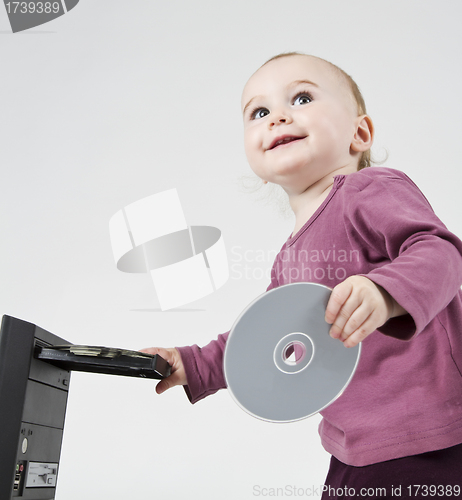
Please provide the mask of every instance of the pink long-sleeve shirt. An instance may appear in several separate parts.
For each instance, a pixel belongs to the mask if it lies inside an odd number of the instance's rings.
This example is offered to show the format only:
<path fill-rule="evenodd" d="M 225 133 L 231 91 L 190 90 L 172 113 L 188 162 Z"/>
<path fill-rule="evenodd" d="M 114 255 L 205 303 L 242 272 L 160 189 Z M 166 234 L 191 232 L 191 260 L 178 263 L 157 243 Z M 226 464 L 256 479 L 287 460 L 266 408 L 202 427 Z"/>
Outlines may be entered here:
<path fill-rule="evenodd" d="M 409 314 L 391 320 L 365 339 L 358 368 L 349 386 L 337 400 L 323 411 L 319 431 L 325 449 L 346 464 L 360 466 L 448 447 L 462 443 L 462 262 L 462 242 L 437 218 L 425 197 L 411 180 L 402 172 L 383 167 L 372 167 L 348 175 L 337 176 L 327 198 L 296 235 L 287 239 L 274 261 L 269 289 L 293 282 L 309 281 L 333 287 L 351 275 L 363 275 L 386 289 Z M 186 372 L 188 384 L 185 389 L 190 401 L 194 403 L 226 386 L 223 370 L 223 355 L 228 332 L 201 349 L 197 345 L 179 348 Z"/>

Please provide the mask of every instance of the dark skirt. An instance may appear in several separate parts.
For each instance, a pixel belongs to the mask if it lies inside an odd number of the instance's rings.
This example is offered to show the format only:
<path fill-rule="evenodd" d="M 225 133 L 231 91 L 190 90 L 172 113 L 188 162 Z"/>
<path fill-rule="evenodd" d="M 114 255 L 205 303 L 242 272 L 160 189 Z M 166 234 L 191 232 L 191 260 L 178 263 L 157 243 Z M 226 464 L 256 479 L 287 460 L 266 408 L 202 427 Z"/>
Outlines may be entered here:
<path fill-rule="evenodd" d="M 323 490 L 322 500 L 345 499 L 351 497 L 370 499 L 426 499 L 451 498 L 455 500 L 462 499 L 462 444 L 449 448 L 360 467 L 349 466 L 332 457 L 329 470 Z"/>

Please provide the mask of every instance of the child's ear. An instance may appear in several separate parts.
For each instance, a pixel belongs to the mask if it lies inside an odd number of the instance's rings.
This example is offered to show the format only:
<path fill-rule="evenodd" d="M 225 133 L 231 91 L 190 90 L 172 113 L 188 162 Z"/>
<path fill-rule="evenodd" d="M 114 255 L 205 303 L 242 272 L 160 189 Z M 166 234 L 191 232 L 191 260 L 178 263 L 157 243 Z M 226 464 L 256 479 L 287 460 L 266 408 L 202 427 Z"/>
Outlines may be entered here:
<path fill-rule="evenodd" d="M 355 124 L 356 128 L 354 136 L 352 141 L 350 147 L 353 152 L 362 152 L 366 151 L 370 149 L 372 145 L 374 136 L 374 127 L 371 118 L 367 115 L 362 115 L 357 117 Z"/>

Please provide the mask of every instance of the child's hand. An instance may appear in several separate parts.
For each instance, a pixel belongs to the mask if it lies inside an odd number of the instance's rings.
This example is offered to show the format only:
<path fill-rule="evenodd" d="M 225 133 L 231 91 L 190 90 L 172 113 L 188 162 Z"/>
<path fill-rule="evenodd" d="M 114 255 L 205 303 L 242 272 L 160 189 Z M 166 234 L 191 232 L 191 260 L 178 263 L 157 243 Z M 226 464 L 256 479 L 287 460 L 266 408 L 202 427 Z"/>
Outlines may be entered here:
<path fill-rule="evenodd" d="M 334 288 L 330 297 L 326 310 L 325 318 L 326 322 L 332 325 L 329 333 L 334 338 L 338 338 L 344 342 L 345 347 L 353 347 L 363 340 L 370 334 L 385 323 L 389 319 L 407 312 L 382 288 L 363 276 L 351 276 Z"/>
<path fill-rule="evenodd" d="M 156 389 L 157 394 L 160 394 L 164 392 L 168 389 L 177 385 L 186 385 L 187 383 L 184 367 L 180 354 L 176 348 L 160 348 L 152 347 L 139 350 L 142 352 L 155 355 L 158 354 L 170 364 L 171 368 L 171 375 L 163 379 L 157 384 Z"/>

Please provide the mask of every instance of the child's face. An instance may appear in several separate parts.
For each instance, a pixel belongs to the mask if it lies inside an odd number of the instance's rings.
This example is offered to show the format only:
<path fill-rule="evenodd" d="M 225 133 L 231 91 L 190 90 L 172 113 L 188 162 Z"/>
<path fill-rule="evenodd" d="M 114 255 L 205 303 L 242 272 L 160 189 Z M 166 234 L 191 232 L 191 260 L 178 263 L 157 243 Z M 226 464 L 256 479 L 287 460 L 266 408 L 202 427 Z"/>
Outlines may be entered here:
<path fill-rule="evenodd" d="M 253 75 L 245 86 L 242 98 L 244 119 L 245 150 L 251 168 L 261 179 L 281 185 L 288 192 L 301 192 L 322 178 L 340 170 L 357 171 L 358 155 L 350 147 L 357 128 L 358 116 L 356 104 L 345 82 L 326 62 L 312 57 L 295 55 L 276 59 L 266 64 Z"/>

